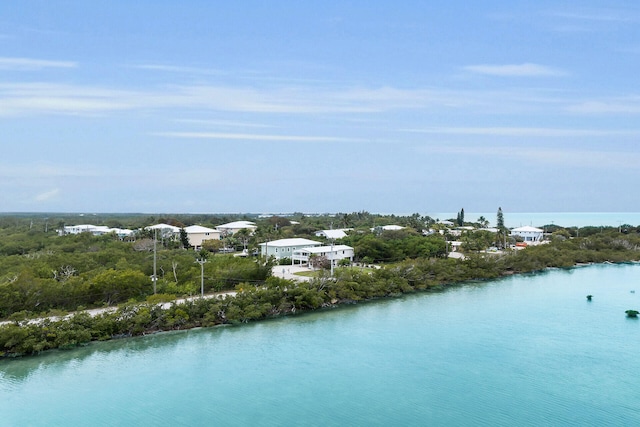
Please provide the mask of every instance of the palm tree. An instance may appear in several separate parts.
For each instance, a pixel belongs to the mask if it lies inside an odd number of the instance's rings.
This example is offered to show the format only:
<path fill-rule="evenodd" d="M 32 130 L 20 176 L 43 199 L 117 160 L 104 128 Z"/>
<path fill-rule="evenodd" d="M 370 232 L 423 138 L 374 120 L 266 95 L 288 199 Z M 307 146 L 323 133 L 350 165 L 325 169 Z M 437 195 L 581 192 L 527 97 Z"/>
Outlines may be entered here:
<path fill-rule="evenodd" d="M 484 216 L 480 216 L 477 221 L 481 228 L 486 228 L 489 226 L 489 222 Z"/>
<path fill-rule="evenodd" d="M 250 233 L 248 229 L 244 228 L 242 229 L 241 229 L 235 233 L 236 237 L 243 245 L 243 252 L 247 252 L 247 246 L 250 235 Z"/>

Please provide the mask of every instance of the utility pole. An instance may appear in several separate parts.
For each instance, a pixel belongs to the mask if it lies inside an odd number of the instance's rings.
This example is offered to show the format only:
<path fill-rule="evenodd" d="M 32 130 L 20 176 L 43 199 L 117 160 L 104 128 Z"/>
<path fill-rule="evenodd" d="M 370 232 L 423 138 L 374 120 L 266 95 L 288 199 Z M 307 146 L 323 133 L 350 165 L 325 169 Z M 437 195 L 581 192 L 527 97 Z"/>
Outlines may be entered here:
<path fill-rule="evenodd" d="M 331 241 L 330 264 L 331 277 L 333 277 L 334 273 L 334 250 L 333 248 L 334 244 L 334 240 L 332 237 Z M 333 230 L 333 222 L 331 222 L 330 229 Z"/>
<path fill-rule="evenodd" d="M 333 277 L 334 273 L 334 258 L 335 260 L 334 251 L 334 239 L 332 239 L 331 242 L 331 260 L 330 258 L 331 266 L 331 277 Z"/>
<path fill-rule="evenodd" d="M 201 265 L 201 297 L 204 297 L 204 265 L 207 261 L 206 257 L 205 256 L 201 249 L 200 256 L 201 257 L 195 260 L 197 261 L 194 261 Z"/>
<path fill-rule="evenodd" d="M 156 294 L 157 272 L 157 268 L 156 270 L 157 264 L 157 229 L 154 229 L 154 247 L 153 268 L 153 274 L 151 278 L 153 283 L 153 291 L 154 295 Z"/>

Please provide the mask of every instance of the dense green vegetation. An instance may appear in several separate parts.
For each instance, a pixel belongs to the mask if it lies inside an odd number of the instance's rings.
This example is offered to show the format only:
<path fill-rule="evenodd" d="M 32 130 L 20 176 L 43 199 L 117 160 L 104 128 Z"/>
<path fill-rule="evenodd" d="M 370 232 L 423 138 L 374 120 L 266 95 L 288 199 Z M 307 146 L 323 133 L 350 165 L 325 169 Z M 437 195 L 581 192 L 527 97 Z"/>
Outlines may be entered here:
<path fill-rule="evenodd" d="M 25 253 L 16 254 L 14 249 L 24 237 L 12 237 L 1 240 L 0 252 L 6 255 L 0 257 L 0 318 L 6 318 L 18 312 L 30 315 L 45 314 L 50 310 L 75 310 L 79 307 L 96 307 L 115 304 L 131 300 L 143 300 L 154 291 L 150 278 L 153 273 L 153 242 L 146 239 L 129 242 L 123 242 L 113 235 L 93 236 L 87 233 L 62 236 L 32 236 L 27 232 L 25 244 L 20 247 Z M 200 290 L 200 266 L 195 263 L 196 255 L 193 251 L 161 248 L 157 254 L 157 292 L 179 296 L 197 294 Z M 239 282 L 263 281 L 268 275 L 269 268 L 248 259 L 229 256 L 216 256 L 209 259 L 205 266 L 205 291 L 231 289 Z"/>
<path fill-rule="evenodd" d="M 199 298 L 163 309 L 157 302 L 181 296 L 199 294 L 200 266 L 194 262 L 198 254 L 190 250 L 181 249 L 168 242 L 160 242 L 158 253 L 158 295 L 152 295 L 153 242 L 142 236 L 134 241 L 124 242 L 112 235 L 94 236 L 87 234 L 60 236 L 51 231 L 35 226 L 26 218 L 0 217 L 0 316 L 13 322 L 0 327 L 0 356 L 11 356 L 37 353 L 49 349 L 70 347 L 89 342 L 175 329 L 240 323 L 331 306 L 425 290 L 439 290 L 448 285 L 466 281 L 491 279 L 510 274 L 531 272 L 551 267 L 570 267 L 580 263 L 640 261 L 640 235 L 634 227 L 609 228 L 593 227 L 576 230 L 554 227 L 550 243 L 521 250 L 494 254 L 480 251 L 492 240 L 485 232 L 471 232 L 461 236 L 466 246 L 465 260 L 445 258 L 446 244 L 442 234 L 423 236 L 417 232 L 429 221 L 417 216 L 380 219 L 365 213 L 341 216 L 344 222 L 363 220 L 343 242 L 355 247 L 359 260 L 382 263 L 381 268 L 336 268 L 333 278 L 326 273 L 308 282 L 296 283 L 270 276 L 270 266 L 257 258 L 246 258 L 212 254 L 205 265 L 205 291 L 235 289 L 238 295 L 227 298 Z M 336 216 L 306 218 L 302 216 L 294 226 L 285 218 L 273 217 L 261 223 L 249 247 L 259 238 L 310 237 L 314 230 L 325 228 L 336 220 Z M 86 313 L 80 313 L 66 320 L 41 320 L 30 322 L 26 318 L 56 314 L 80 308 L 100 307 L 119 303 L 118 310 L 93 317 Z M 384 232 L 368 225 L 379 220 L 402 224 L 411 228 L 400 231 Z M 135 215 L 129 221 L 140 221 Z"/>

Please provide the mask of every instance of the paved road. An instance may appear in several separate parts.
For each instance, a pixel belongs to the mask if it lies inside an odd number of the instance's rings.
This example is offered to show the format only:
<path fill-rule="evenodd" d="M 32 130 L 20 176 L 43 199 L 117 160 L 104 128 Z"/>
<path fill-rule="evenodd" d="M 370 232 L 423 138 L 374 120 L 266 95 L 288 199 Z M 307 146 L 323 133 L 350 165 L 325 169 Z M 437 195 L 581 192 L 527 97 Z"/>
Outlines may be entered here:
<path fill-rule="evenodd" d="M 39 318 L 29 319 L 27 323 L 30 324 L 35 324 L 40 323 L 44 320 L 56 321 L 73 317 L 76 313 L 87 313 L 94 317 L 104 313 L 108 313 L 117 311 L 119 307 L 113 306 L 108 307 L 84 310 L 76 312 L 72 312 L 63 316 L 52 316 Z M 164 309 L 168 309 L 173 303 L 178 304 L 182 304 L 188 301 L 199 299 L 200 295 L 191 297 L 178 299 L 170 302 L 161 303 L 157 304 Z M 226 291 L 203 295 L 205 299 L 214 298 L 225 298 L 228 296 L 236 296 L 236 291 Z M 15 323 L 12 321 L 0 321 L 0 326 L 6 324 Z"/>
<path fill-rule="evenodd" d="M 312 271 L 306 266 L 290 266 L 277 266 L 273 267 L 272 272 L 273 276 L 290 280 L 303 281 L 310 281 L 310 277 L 294 275 L 295 273 L 303 271 Z M 36 318 L 28 320 L 29 325 L 39 323 L 46 319 L 56 321 L 69 318 L 80 312 L 85 312 L 94 317 L 104 313 L 115 312 L 119 308 L 111 305 L 110 307 L 98 308 L 85 310 L 78 312 L 72 312 L 63 316 L 52 316 L 40 318 Z M 200 298 L 200 295 L 191 297 L 179 299 L 174 301 L 157 304 L 164 309 L 168 309 L 172 303 L 181 304 L 187 301 Z M 237 293 L 234 291 L 227 291 L 204 295 L 204 298 L 224 298 L 228 296 L 233 296 Z M 1 321 L 0 325 L 15 323 L 12 321 Z"/>

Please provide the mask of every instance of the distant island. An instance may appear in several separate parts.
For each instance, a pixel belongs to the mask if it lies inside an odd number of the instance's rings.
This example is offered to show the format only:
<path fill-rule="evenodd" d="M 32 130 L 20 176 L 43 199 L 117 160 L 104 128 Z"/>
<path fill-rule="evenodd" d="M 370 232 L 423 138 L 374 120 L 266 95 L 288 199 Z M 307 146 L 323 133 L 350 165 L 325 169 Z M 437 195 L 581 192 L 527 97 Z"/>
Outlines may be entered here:
<path fill-rule="evenodd" d="M 416 214 L 405 216 L 371 214 L 367 211 L 327 215 L 181 215 L 105 214 L 80 217 L 76 214 L 0 214 L 0 319 L 0 357 L 36 354 L 51 349 L 73 347 L 95 341 L 174 330 L 230 324 L 236 324 L 420 291 L 438 291 L 459 283 L 543 270 L 552 267 L 566 268 L 589 263 L 640 261 L 640 229 L 631 225 L 574 227 L 546 224 L 508 229 L 501 208 L 493 222 L 484 217 L 467 219 L 462 209 L 454 218 L 433 218 Z M 304 278 L 272 274 L 298 262 L 310 273 Z M 299 247 L 284 246 L 281 242 L 311 242 Z"/>

